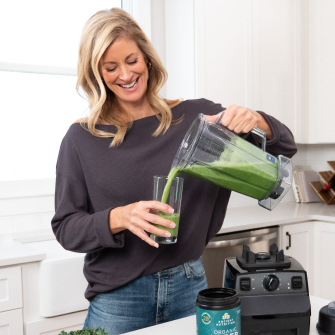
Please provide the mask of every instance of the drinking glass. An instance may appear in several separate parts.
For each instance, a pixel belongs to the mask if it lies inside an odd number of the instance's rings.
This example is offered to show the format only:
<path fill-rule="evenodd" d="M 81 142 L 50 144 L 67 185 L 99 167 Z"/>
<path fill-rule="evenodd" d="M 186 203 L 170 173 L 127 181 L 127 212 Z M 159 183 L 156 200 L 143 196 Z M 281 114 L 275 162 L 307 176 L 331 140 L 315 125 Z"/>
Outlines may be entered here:
<path fill-rule="evenodd" d="M 150 238 L 156 242 L 160 244 L 172 244 L 177 242 L 179 223 L 181 205 L 183 185 L 183 178 L 177 177 L 173 179 L 170 179 L 166 176 L 154 176 L 154 181 L 153 200 L 162 201 L 163 194 L 164 192 L 164 198 L 167 198 L 165 203 L 175 210 L 173 213 L 165 213 L 157 210 L 151 212 L 169 220 L 174 222 L 176 224 L 175 228 L 168 228 L 164 226 L 154 224 L 157 228 L 163 229 L 171 233 L 171 237 L 165 237 L 151 233 Z"/>

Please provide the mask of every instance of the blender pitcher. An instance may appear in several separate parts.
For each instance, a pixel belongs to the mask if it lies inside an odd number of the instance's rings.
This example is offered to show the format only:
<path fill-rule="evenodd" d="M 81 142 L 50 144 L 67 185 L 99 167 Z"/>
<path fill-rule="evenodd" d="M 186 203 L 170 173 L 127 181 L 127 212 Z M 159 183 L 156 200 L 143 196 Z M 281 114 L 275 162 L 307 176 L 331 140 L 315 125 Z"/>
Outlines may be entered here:
<path fill-rule="evenodd" d="M 243 139 L 220 124 L 223 112 L 220 115 L 216 124 L 206 119 L 203 114 L 199 114 L 190 127 L 185 136 L 175 156 L 171 169 L 211 182 L 217 185 L 259 200 L 258 204 L 266 209 L 271 210 L 279 203 L 291 187 L 292 181 L 292 164 L 291 159 L 281 155 L 277 158 L 269 154 L 265 151 L 266 141 L 266 133 L 256 127 L 251 131 L 260 136 L 262 140 L 262 149 L 259 148 Z"/>

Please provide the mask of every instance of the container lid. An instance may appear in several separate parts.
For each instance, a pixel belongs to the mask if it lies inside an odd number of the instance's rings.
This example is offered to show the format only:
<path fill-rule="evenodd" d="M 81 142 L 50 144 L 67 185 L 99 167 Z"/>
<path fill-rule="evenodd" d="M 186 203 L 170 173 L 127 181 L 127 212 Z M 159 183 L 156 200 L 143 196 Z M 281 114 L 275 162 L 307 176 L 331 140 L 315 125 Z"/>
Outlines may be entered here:
<path fill-rule="evenodd" d="M 316 326 L 317 330 L 320 335 L 335 335 L 335 300 L 328 305 L 325 306 L 320 309 L 318 322 Z"/>
<path fill-rule="evenodd" d="M 233 289 L 229 288 L 209 288 L 211 289 L 206 289 L 199 292 L 198 295 L 197 299 L 199 303 L 210 306 L 222 306 L 231 305 L 238 302 L 239 300 L 239 296 L 237 291 Z"/>

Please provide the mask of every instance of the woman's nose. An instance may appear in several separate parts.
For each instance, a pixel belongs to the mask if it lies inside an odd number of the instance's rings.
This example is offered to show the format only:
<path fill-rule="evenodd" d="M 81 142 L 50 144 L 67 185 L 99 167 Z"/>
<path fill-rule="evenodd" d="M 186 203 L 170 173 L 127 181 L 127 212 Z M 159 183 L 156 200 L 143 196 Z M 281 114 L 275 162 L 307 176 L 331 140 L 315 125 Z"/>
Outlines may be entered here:
<path fill-rule="evenodd" d="M 130 80 L 132 75 L 128 67 L 126 66 L 124 66 L 120 68 L 120 73 L 119 78 L 124 81 L 127 82 Z"/>

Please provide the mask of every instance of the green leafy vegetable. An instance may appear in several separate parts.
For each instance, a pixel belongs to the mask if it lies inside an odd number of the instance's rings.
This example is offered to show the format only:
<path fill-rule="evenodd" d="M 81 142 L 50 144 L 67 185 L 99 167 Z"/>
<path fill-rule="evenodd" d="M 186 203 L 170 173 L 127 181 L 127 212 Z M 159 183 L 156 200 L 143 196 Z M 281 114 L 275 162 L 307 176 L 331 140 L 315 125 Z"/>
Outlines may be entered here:
<path fill-rule="evenodd" d="M 68 333 L 63 330 L 59 335 L 109 335 L 104 330 L 99 327 L 95 330 L 92 328 L 88 329 L 87 327 L 83 330 L 70 331 L 69 333 Z"/>

